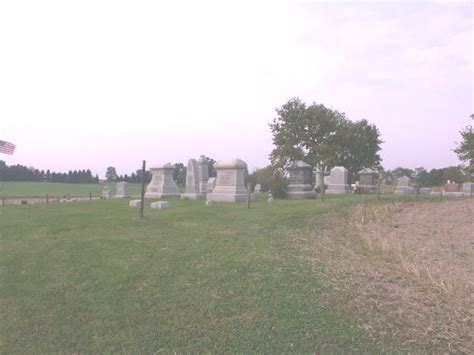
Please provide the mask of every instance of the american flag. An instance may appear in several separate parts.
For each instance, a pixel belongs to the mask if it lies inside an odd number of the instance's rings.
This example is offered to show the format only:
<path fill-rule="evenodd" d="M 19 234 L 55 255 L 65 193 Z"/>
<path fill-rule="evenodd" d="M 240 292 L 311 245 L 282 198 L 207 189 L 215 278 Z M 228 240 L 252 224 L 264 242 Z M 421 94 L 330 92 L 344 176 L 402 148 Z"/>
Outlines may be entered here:
<path fill-rule="evenodd" d="M 0 140 L 0 153 L 2 153 L 12 155 L 16 147 L 14 144 L 4 141 Z"/>

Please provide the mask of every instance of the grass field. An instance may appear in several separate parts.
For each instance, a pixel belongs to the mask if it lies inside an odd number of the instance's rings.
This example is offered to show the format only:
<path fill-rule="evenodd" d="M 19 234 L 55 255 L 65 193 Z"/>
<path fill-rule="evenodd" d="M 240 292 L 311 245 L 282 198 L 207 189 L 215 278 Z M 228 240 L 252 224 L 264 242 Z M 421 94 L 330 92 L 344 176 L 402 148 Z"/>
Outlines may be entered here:
<path fill-rule="evenodd" d="M 73 184 L 57 183 L 35 182 L 0 182 L 0 197 L 42 197 L 47 194 L 50 196 L 65 196 L 69 195 L 75 197 L 88 196 L 90 192 L 94 196 L 101 196 L 104 185 L 106 185 L 114 189 L 115 183 L 109 184 L 104 183 L 94 184 Z M 140 195 L 141 184 L 129 184 L 129 193 L 133 195 Z"/>
<path fill-rule="evenodd" d="M 309 230 L 324 230 L 328 215 L 344 216 L 347 211 L 362 201 L 375 202 L 373 196 L 330 197 L 323 203 L 313 200 L 299 201 L 277 200 L 270 205 L 262 195 L 248 211 L 246 204 L 219 204 L 206 209 L 201 201 L 170 200 L 172 209 L 159 211 L 146 208 L 144 221 L 136 219 L 137 210 L 129 207 L 127 200 L 90 201 L 66 205 L 16 206 L 0 208 L 0 353 L 87 352 L 125 352 L 129 353 L 184 352 L 346 353 L 351 352 L 374 353 L 396 349 L 396 340 L 383 342 L 373 337 L 359 324 L 356 312 L 328 307 L 327 295 L 337 290 L 329 275 L 325 261 L 308 263 L 297 241 Z"/>

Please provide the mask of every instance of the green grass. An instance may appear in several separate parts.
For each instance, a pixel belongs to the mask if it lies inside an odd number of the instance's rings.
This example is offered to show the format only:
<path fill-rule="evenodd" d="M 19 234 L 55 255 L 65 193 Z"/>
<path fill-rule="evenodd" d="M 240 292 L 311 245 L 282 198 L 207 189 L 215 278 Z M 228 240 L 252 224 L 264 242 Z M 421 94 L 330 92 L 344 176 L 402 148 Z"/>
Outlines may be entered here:
<path fill-rule="evenodd" d="M 324 294 L 331 291 L 330 283 L 303 260 L 295 240 L 305 228 L 323 228 L 326 215 L 330 212 L 344 211 L 353 204 L 361 201 L 361 196 L 329 197 L 325 203 L 313 200 L 301 201 L 276 200 L 270 205 L 262 195 L 249 211 L 245 204 L 218 204 L 206 209 L 201 201 L 170 200 L 172 208 L 168 210 L 151 210 L 147 202 L 145 221 L 136 219 L 137 210 L 129 207 L 127 200 L 90 201 L 73 204 L 11 206 L 0 209 L 0 353 L 83 352 L 87 353 L 108 352 L 149 353 L 191 352 L 338 353 L 356 352 L 373 353 L 383 350 L 357 326 L 355 316 L 326 308 L 322 300 Z"/>
<path fill-rule="evenodd" d="M 88 196 L 90 191 L 93 196 L 101 196 L 104 185 L 107 185 L 114 190 L 115 183 L 83 184 L 49 183 L 43 182 L 0 182 L 0 197 L 42 197 L 47 194 L 50 196 L 65 196 L 69 195 L 75 197 Z M 129 184 L 129 193 L 133 195 L 139 195 L 141 190 L 141 184 Z"/>

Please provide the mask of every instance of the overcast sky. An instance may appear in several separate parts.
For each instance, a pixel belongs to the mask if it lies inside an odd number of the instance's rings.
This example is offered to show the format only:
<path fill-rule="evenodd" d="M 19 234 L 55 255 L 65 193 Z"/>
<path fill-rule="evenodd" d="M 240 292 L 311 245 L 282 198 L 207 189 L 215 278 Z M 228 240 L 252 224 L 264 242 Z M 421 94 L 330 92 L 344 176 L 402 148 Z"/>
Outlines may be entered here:
<path fill-rule="evenodd" d="M 142 158 L 150 163 L 184 162 L 203 153 L 217 160 L 234 157 L 244 159 L 251 168 L 267 166 L 272 144 L 268 123 L 275 117 L 275 109 L 294 96 L 310 103 L 314 101 L 344 112 L 352 120 L 367 119 L 379 128 L 384 142 L 381 154 L 385 168 L 424 166 L 428 169 L 460 164 L 452 150 L 459 139 L 458 131 L 471 122 L 469 115 L 474 112 L 473 71 L 473 2 L 352 2 L 348 3 L 260 1 L 211 2 L 103 1 L 44 1 L 1 1 L 0 7 L 0 139 L 16 143 L 17 149 L 14 156 L 0 155 L 9 164 L 20 164 L 59 171 L 89 168 L 102 177 L 108 165 L 115 166 L 120 175 L 140 169 Z"/>

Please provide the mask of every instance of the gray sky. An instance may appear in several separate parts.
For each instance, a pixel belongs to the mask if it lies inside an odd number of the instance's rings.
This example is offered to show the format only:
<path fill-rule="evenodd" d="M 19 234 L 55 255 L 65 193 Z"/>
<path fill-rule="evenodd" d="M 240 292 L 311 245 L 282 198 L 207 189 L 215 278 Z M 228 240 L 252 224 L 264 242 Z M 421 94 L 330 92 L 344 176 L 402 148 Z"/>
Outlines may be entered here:
<path fill-rule="evenodd" d="M 469 115 L 474 112 L 473 71 L 473 2 L 355 2 L 345 3 L 262 1 L 215 2 L 99 1 L 2 1 L 0 5 L 0 138 L 18 145 L 14 156 L 0 156 L 8 163 L 62 171 L 89 168 L 103 177 L 107 166 L 114 165 L 120 175 L 140 168 L 142 158 L 150 163 L 183 162 L 203 154 L 218 159 L 240 157 L 252 168 L 267 166 L 272 144 L 268 123 L 275 117 L 275 109 L 295 95 L 309 103 L 314 101 L 344 112 L 353 120 L 365 118 L 379 126 L 384 142 L 381 154 L 386 168 L 423 166 L 428 169 L 459 164 L 452 150 L 459 139 L 459 130 L 470 123 Z"/>

